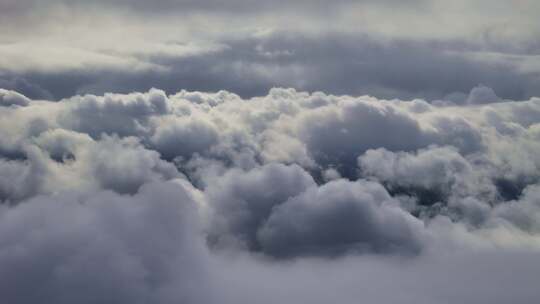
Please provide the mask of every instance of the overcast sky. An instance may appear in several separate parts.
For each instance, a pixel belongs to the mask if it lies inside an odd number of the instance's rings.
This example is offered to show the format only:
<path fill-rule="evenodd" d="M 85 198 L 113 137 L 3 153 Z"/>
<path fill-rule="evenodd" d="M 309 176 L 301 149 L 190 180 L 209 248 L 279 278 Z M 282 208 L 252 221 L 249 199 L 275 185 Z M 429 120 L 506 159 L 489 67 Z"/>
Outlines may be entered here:
<path fill-rule="evenodd" d="M 423 97 L 431 100 L 439 99 L 456 92 L 467 93 L 475 86 L 481 84 L 491 87 L 503 98 L 524 99 L 539 94 L 540 70 L 540 4 L 534 0 L 429 1 L 425 0 L 381 1 L 362 0 L 316 1 L 299 0 L 287 1 L 234 0 L 230 1 L 207 0 L 201 1 L 167 0 L 148 1 L 136 0 L 92 1 L 44 0 L 2 0 L 0 4 L 0 82 L 3 87 L 15 88 L 35 97 L 63 98 L 78 93 L 131 92 L 157 87 L 172 93 L 180 89 L 211 91 L 226 89 L 246 97 L 266 94 L 271 87 L 279 86 L 311 91 L 321 90 L 338 94 L 369 94 L 385 98 L 402 98 Z"/>

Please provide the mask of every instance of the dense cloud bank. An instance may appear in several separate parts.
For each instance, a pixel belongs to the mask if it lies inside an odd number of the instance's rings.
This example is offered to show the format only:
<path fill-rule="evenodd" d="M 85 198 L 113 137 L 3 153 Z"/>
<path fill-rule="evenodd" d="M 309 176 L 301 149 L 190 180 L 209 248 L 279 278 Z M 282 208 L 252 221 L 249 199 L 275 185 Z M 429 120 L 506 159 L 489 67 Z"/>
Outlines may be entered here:
<path fill-rule="evenodd" d="M 495 102 L 498 98 L 493 91 L 505 98 L 524 99 L 540 95 L 539 61 L 538 50 L 517 54 L 467 41 L 454 41 L 386 39 L 367 34 L 333 32 L 313 34 L 286 30 L 259 34 L 232 35 L 196 44 L 186 44 L 179 42 L 158 42 L 135 46 L 134 49 L 147 49 L 138 53 L 131 49 L 112 52 L 79 50 L 57 46 L 35 50 L 20 58 L 30 46 L 22 43 L 0 46 L 0 54 L 8 59 L 0 60 L 0 86 L 16 90 L 33 98 L 65 98 L 75 94 L 142 91 L 155 86 L 173 94 L 180 87 L 192 90 L 215 91 L 223 89 L 248 97 L 266 94 L 272 87 L 286 86 L 308 91 L 320 90 L 334 94 L 368 94 L 382 98 L 407 98 L 421 97 L 427 100 L 446 98 L 458 103 Z M 493 89 L 479 87 L 468 97 L 469 88 L 481 83 Z M 29 61 L 29 67 L 13 65 L 12 61 Z M 113 46 L 107 45 L 102 48 L 108 49 Z"/>
<path fill-rule="evenodd" d="M 313 303 L 368 301 L 380 303 L 442 303 L 451 300 L 464 303 L 533 302 L 537 297 L 538 260 L 540 256 L 540 98 L 514 101 L 499 99 L 490 88 L 479 86 L 461 100 L 382 100 L 367 96 L 354 97 L 300 92 L 290 89 L 273 89 L 265 96 L 245 99 L 226 91 L 211 93 L 181 91 L 171 96 L 156 88 L 144 93 L 75 96 L 56 102 L 32 99 L 14 91 L 0 89 L 0 296 L 8 303 L 34 303 L 46 298 L 53 303 L 270 303 L 282 302 Z"/>
<path fill-rule="evenodd" d="M 448 99 L 457 102 L 496 101 L 494 93 L 480 89 L 467 98 L 470 87 L 483 83 L 504 99 L 523 100 L 540 95 L 540 3 L 536 0 L 400 0 L 300 0 L 278 1 L 248 0 L 93 0 L 1 0 L 0 5 L 0 87 L 16 91 L 30 98 L 52 99 L 56 100 L 86 93 L 102 95 L 106 92 L 124 93 L 146 91 L 156 86 L 171 94 L 181 88 L 193 91 L 209 91 L 226 90 L 246 98 L 263 95 L 273 87 L 292 87 L 302 91 L 355 95 L 368 94 L 379 98 L 420 99 Z"/>

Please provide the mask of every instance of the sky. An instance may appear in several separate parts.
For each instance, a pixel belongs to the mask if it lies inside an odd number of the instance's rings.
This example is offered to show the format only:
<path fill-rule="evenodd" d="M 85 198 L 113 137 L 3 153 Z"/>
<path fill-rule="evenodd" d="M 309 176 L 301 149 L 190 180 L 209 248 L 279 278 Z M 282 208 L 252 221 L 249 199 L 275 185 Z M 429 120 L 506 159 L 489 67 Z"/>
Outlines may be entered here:
<path fill-rule="evenodd" d="M 540 66 L 540 2 L 533 0 L 403 0 L 271 1 L 249 0 L 95 0 L 0 0 L 0 302 L 13 304 L 34 303 L 168 303 L 379 303 L 443 304 L 448 303 L 534 303 L 540 301 Z"/>
<path fill-rule="evenodd" d="M 490 87 L 503 98 L 523 100 L 540 94 L 538 87 L 540 68 L 540 25 L 537 21 L 540 4 L 534 0 L 486 0 L 468 1 L 386 0 L 380 1 L 362 0 L 316 1 L 202 0 L 159 0 L 150 2 L 139 0 L 87 1 L 67 0 L 3 0 L 0 4 L 0 81 L 1 85 L 37 98 L 60 99 L 83 93 L 102 94 L 106 92 L 124 93 L 159 88 L 170 94 L 180 89 L 203 91 L 229 90 L 244 97 L 263 96 L 273 87 L 291 87 L 304 91 L 322 91 L 334 94 L 362 95 L 367 94 L 383 98 L 423 98 L 431 100 L 468 93 L 474 87 L 480 84 Z"/>

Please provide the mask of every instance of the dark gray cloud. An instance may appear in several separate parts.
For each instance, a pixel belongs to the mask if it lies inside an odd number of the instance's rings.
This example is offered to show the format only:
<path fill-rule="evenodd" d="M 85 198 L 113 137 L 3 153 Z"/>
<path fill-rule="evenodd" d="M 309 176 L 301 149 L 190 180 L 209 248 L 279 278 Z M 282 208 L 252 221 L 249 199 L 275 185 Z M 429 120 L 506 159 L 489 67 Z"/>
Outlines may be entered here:
<path fill-rule="evenodd" d="M 519 100 L 540 94 L 538 90 L 539 75 L 536 69 L 524 70 L 523 66 L 535 66 L 527 60 L 536 60 L 533 54 L 515 55 L 512 60 L 505 59 L 505 53 L 483 55 L 484 49 L 471 43 L 456 41 L 452 42 L 393 40 L 389 41 L 368 35 L 332 33 L 322 34 L 311 34 L 278 32 L 260 37 L 249 37 L 219 40 L 224 48 L 211 52 L 179 57 L 156 55 L 138 57 L 140 61 L 162 67 L 167 70 L 145 70 L 125 71 L 123 67 L 104 67 L 102 71 L 90 69 L 59 71 L 52 73 L 35 72 L 31 70 L 17 73 L 17 77 L 22 77 L 34 86 L 43 88 L 58 98 L 70 96 L 78 92 L 100 94 L 107 92 L 121 92 L 125 93 L 159 87 L 171 93 L 182 87 L 189 90 L 211 91 L 228 90 L 244 96 L 264 95 L 274 86 L 295 87 L 302 90 L 315 91 L 321 90 L 336 94 L 368 94 L 384 98 L 406 98 L 421 97 L 430 100 L 456 96 L 456 92 L 467 93 L 479 84 L 492 88 L 497 95 L 503 98 Z M 493 100 L 495 94 L 474 97 Z M 483 56 L 490 56 L 491 60 L 482 60 Z M 481 93 L 477 87 L 474 92 Z"/>
<path fill-rule="evenodd" d="M 258 232 L 271 215 L 275 207 L 286 202 L 290 198 L 298 195 L 310 187 L 315 187 L 315 183 L 309 174 L 297 166 L 289 167 L 282 165 L 271 165 L 245 173 L 241 171 L 232 171 L 223 176 L 218 182 L 210 185 L 207 191 L 211 205 L 215 207 L 216 219 L 211 228 L 210 236 L 213 243 L 219 246 L 228 243 L 237 243 L 252 250 L 264 250 L 264 245 L 258 236 Z"/>
<path fill-rule="evenodd" d="M 530 249 L 508 249 L 500 248 L 466 249 L 470 244 L 458 250 L 448 245 L 448 235 L 438 235 L 441 243 L 434 243 L 434 252 L 424 254 L 415 258 L 407 257 L 350 256 L 342 259 L 301 259 L 283 264 L 265 261 L 244 254 L 235 257 L 207 251 L 198 227 L 196 211 L 197 195 L 187 185 L 174 182 L 147 184 L 134 196 L 123 196 L 110 192 L 99 192 L 83 194 L 68 193 L 37 197 L 15 207 L 3 208 L 0 213 L 0 243 L 2 247 L 0 254 L 0 274 L 2 297 L 12 303 L 33 303 L 45 297 L 59 303 L 70 303 L 75 300 L 84 303 L 114 302 L 119 303 L 176 303 L 179 299 L 186 303 L 248 303 L 258 300 L 263 303 L 290 301 L 305 303 L 325 303 L 330 300 L 353 302 L 359 299 L 392 303 L 397 300 L 407 303 L 444 303 L 449 298 L 468 303 L 489 303 L 503 299 L 519 303 L 527 303 L 536 297 L 536 282 L 538 251 Z M 370 197 L 385 196 L 383 189 L 373 190 Z M 493 289 L 493 284 L 505 284 L 505 290 Z M 536 195 L 531 191 L 524 199 L 535 199 Z M 388 280 L 394 282 L 391 288 L 381 293 L 381 289 L 388 288 Z M 474 242 L 479 247 L 484 239 L 480 238 Z"/>
<path fill-rule="evenodd" d="M 207 271 L 206 254 L 202 241 L 198 236 L 195 205 L 188 192 L 179 185 L 168 183 L 146 184 L 135 196 L 123 196 L 110 192 L 97 192 L 90 194 L 64 194 L 45 197 L 38 196 L 25 203 L 9 209 L 2 209 L 0 216 L 1 227 L 0 240 L 0 275 L 2 300 L 12 303 L 35 303 L 45 298 L 56 303 L 71 303 L 75 301 L 83 303 L 150 303 L 173 303 L 180 300 L 186 303 L 198 303 L 213 301 L 206 290 L 211 282 Z"/>
<path fill-rule="evenodd" d="M 389 5 L 403 7 L 411 5 L 416 5 L 425 4 L 425 0 L 408 0 L 404 1 L 388 0 L 379 1 L 369 0 L 339 0 L 335 1 L 315 0 L 299 0 L 270 2 L 255 0 L 234 0 L 230 1 L 216 0 L 206 0 L 202 1 L 190 0 L 159 0 L 149 3 L 143 0 L 127 0 L 95 1 L 91 3 L 81 0 L 49 0 L 45 1 L 27 0 L 18 1 L 12 0 L 4 0 L 0 7 L 7 14 L 21 14 L 28 10 L 40 10 L 51 8 L 62 8 L 72 10 L 93 8 L 100 10 L 106 8 L 116 10 L 125 10 L 137 13 L 141 15 L 146 15 L 154 13 L 167 14 L 187 14 L 196 12 L 242 14 L 268 12 L 282 12 L 294 8 L 309 12 L 318 12 L 322 13 L 324 10 L 337 9 L 344 5 L 359 3 L 365 3 L 385 6 Z"/>
<path fill-rule="evenodd" d="M 273 256 L 284 257 L 303 255 L 336 255 L 372 252 L 383 253 L 414 254 L 421 250 L 421 230 L 423 225 L 409 214 L 397 207 L 397 203 L 393 201 L 384 188 L 374 183 L 334 181 L 317 188 L 311 188 L 300 195 L 275 208 L 273 212 L 258 233 L 263 251 Z"/>

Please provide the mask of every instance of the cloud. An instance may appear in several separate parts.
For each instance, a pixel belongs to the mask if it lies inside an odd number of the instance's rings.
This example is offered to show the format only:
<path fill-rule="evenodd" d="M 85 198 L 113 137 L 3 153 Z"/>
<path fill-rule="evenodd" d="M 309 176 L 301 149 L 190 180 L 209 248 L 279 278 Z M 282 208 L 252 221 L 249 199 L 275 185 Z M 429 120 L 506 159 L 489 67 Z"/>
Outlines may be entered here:
<path fill-rule="evenodd" d="M 539 221 L 540 213 L 540 187 L 537 185 L 531 185 L 526 188 L 519 200 L 511 204 L 500 205 L 493 211 L 496 216 L 496 220 L 500 218 L 514 224 L 518 227 L 526 231 L 530 231 L 532 233 L 537 233 L 540 229 Z M 519 203 L 519 207 L 515 205 Z"/>
<path fill-rule="evenodd" d="M 69 109 L 70 113 L 61 118 L 61 123 L 68 126 L 73 129 L 87 133 L 94 137 L 98 137 L 102 133 L 115 133 L 121 135 L 135 135 L 139 128 L 139 124 L 143 124 L 148 118 L 154 115 L 161 115 L 169 112 L 167 98 L 163 91 L 156 90 L 152 90 L 145 94 L 119 95 L 109 94 L 103 97 L 99 97 L 91 95 L 79 96 L 72 99 L 64 101 Z"/>
<path fill-rule="evenodd" d="M 423 131 L 418 121 L 403 111 L 388 103 L 382 103 L 360 100 L 348 100 L 344 98 L 339 100 L 338 104 L 332 104 L 303 113 L 298 125 L 300 138 L 306 143 L 308 149 L 320 163 L 327 163 L 336 166 L 344 166 L 343 170 L 350 169 L 356 155 L 358 155 L 371 148 L 384 147 L 393 150 L 415 150 L 429 143 L 428 133 Z M 372 131 L 374 129 L 379 130 L 384 136 Z"/>
<path fill-rule="evenodd" d="M 218 141 L 219 133 L 212 124 L 204 122 L 204 120 L 188 119 L 182 120 L 172 119 L 168 124 L 165 119 L 159 124 L 150 140 L 157 150 L 161 152 L 165 158 L 172 159 L 176 157 L 189 157 L 195 153 L 200 153 L 207 150 Z"/>
<path fill-rule="evenodd" d="M 471 104 L 488 103 L 493 103 L 498 102 L 501 100 L 500 99 L 491 88 L 484 86 L 477 86 L 472 89 L 467 99 L 467 103 Z"/>
<path fill-rule="evenodd" d="M 258 233 L 263 251 L 275 256 L 284 257 L 303 255 L 336 255 L 372 252 L 379 253 L 400 253 L 404 254 L 417 253 L 421 248 L 421 232 L 423 224 L 399 208 L 397 204 L 379 184 L 360 181 L 353 183 L 341 180 L 330 182 L 318 188 L 311 188 L 275 208 L 273 212 Z"/>
<path fill-rule="evenodd" d="M 322 90 L 339 94 L 359 94 L 366 91 L 380 97 L 409 97 L 440 98 L 455 91 L 466 92 L 481 83 L 493 88 L 502 98 L 523 99 L 538 94 L 538 51 L 539 47 L 538 4 L 531 0 L 506 1 L 480 0 L 474 3 L 460 0 L 450 4 L 443 0 L 376 1 L 368 0 L 312 1 L 300 0 L 271 3 L 255 0 L 215 1 L 161 0 L 150 3 L 140 0 L 86 1 L 44 0 L 4 0 L 1 5 L 0 76 L 6 83 L 21 78 L 49 92 L 57 99 L 79 93 L 129 92 L 147 90 L 154 86 L 173 92 L 180 88 L 203 91 L 226 89 L 245 96 L 261 95 L 274 86 L 292 86 L 302 90 Z M 461 26 L 455 26 L 457 18 Z"/>
<path fill-rule="evenodd" d="M 148 90 L 153 87 L 159 87 L 172 94 L 180 87 L 189 90 L 210 91 L 226 90 L 248 97 L 266 94 L 272 87 L 294 87 L 299 90 L 316 91 L 351 95 L 368 94 L 383 98 L 409 99 L 419 97 L 429 100 L 444 99 L 457 94 L 466 94 L 481 83 L 495 91 L 489 97 L 491 102 L 496 94 L 502 98 L 520 100 L 538 95 L 538 59 L 534 52 L 508 56 L 502 51 L 485 60 L 484 48 L 473 42 L 458 40 L 452 41 L 391 39 L 365 33 L 319 32 L 314 33 L 298 31 L 282 30 L 262 34 L 252 33 L 217 37 L 190 44 L 170 39 L 162 41 L 134 38 L 123 49 L 108 42 L 123 37 L 114 37 L 106 41 L 101 48 L 94 50 L 87 45 L 75 46 L 61 44 L 37 48 L 31 52 L 25 52 L 29 47 L 25 45 L 11 44 L 0 48 L 5 60 L 0 62 L 0 78 L 7 82 L 22 79 L 48 92 L 58 99 L 86 93 L 101 95 L 107 92 L 125 93 Z"/>
<path fill-rule="evenodd" d="M 339 290 L 343 302 L 374 299 L 386 304 L 400 298 L 411 303 L 442 303 L 452 295 L 461 301 L 484 303 L 510 296 L 518 302 L 528 302 L 536 290 L 530 280 L 536 270 L 526 265 L 537 258 L 540 247 L 539 231 L 540 105 L 538 97 L 523 101 L 479 99 L 475 102 L 456 101 L 386 100 L 368 96 L 336 95 L 275 88 L 262 97 L 246 98 L 226 91 L 212 92 L 182 91 L 172 95 L 156 89 L 126 94 L 78 95 L 58 101 L 35 99 L 4 89 L 3 95 L 19 103 L 0 107 L 0 277 L 0 293 L 11 303 L 31 303 L 44 296 L 58 303 L 77 301 L 88 303 L 104 302 L 217 303 L 251 302 L 259 294 L 268 302 L 325 302 L 329 290 Z M 501 273 L 509 267 L 521 268 L 520 284 L 508 284 L 509 277 Z M 382 295 L 374 291 L 385 287 L 391 277 L 401 284 Z M 505 293 L 487 292 L 489 283 L 506 283 Z M 480 283 L 461 284 L 472 276 Z M 452 261 L 454 267 L 445 268 L 445 261 Z"/>
<path fill-rule="evenodd" d="M 210 205 L 215 208 L 215 220 L 211 228 L 210 236 L 218 246 L 224 243 L 238 243 L 254 250 L 261 250 L 263 245 L 259 239 L 258 232 L 271 215 L 276 206 L 285 203 L 288 199 L 301 193 L 310 187 L 315 186 L 315 182 L 309 174 L 297 166 L 288 167 L 280 164 L 272 164 L 246 173 L 241 171 L 235 170 L 228 172 L 216 182 L 210 184 L 207 190 Z"/>
<path fill-rule="evenodd" d="M 535 98 L 522 102 L 508 102 L 479 105 L 432 105 L 424 101 L 381 100 L 367 96 L 361 97 L 327 95 L 322 93 L 309 94 L 288 89 L 274 89 L 267 96 L 248 99 L 224 92 L 214 93 L 182 93 L 167 96 L 163 91 L 153 89 L 146 93 L 117 94 L 76 96 L 56 103 L 44 101 L 29 101 L 25 107 L 4 107 L 0 114 L 4 116 L 0 149 L 8 160 L 23 161 L 26 157 L 28 146 L 36 145 L 48 130 L 59 129 L 68 130 L 56 142 L 40 146 L 47 160 L 57 162 L 75 157 L 75 163 L 81 163 L 74 151 L 82 155 L 100 155 L 93 152 L 81 152 L 96 145 L 105 150 L 105 142 L 121 142 L 119 152 L 134 147 L 151 158 L 156 167 L 165 168 L 159 163 L 174 160 L 181 171 L 196 174 L 199 168 L 190 167 L 198 157 L 249 170 L 268 163 L 298 164 L 310 172 L 317 181 L 323 180 L 323 171 L 330 169 L 350 179 L 357 178 L 356 159 L 370 150 L 382 149 L 393 153 L 366 154 L 363 166 L 383 182 L 402 187 L 424 188 L 429 190 L 444 189 L 446 194 L 460 188 L 465 192 L 470 181 L 479 179 L 485 185 L 494 184 L 503 196 L 511 193 L 503 189 L 507 183 L 517 186 L 514 197 L 528 184 L 534 183 L 539 179 L 535 169 L 540 167 L 540 160 L 536 157 L 537 141 L 538 103 Z M 405 164 L 411 161 L 417 164 L 417 173 L 437 177 L 428 179 L 432 184 L 411 184 Z M 379 158 L 396 161 L 397 167 L 390 171 L 378 167 Z M 464 181 L 453 186 L 447 186 L 455 181 L 453 175 L 459 168 L 465 168 L 463 172 L 456 172 Z M 442 166 L 448 176 L 432 173 L 430 167 Z M 416 160 L 404 153 L 415 153 L 424 148 Z M 482 177 L 472 177 L 471 171 L 479 171 Z M 433 145 L 448 148 L 429 151 Z M 80 149 L 73 148 L 78 141 L 92 144 L 79 144 Z M 67 161 L 61 165 L 61 169 L 70 165 Z M 116 139 L 103 140 L 108 136 Z M 159 175 L 171 177 L 170 173 Z M 445 179 L 435 186 L 439 179 Z"/>
<path fill-rule="evenodd" d="M 300 258 L 292 262 L 271 262 L 243 254 L 237 256 L 207 251 L 197 222 L 196 209 L 199 202 L 192 189 L 183 182 L 148 183 L 133 195 L 119 195 L 109 191 L 94 192 L 90 195 L 68 193 L 36 197 L 19 205 L 1 209 L 0 214 L 0 243 L 2 247 L 0 258 L 3 299 L 16 303 L 31 303 L 46 296 L 57 303 L 70 303 L 75 299 L 83 303 L 93 303 L 113 301 L 119 303 L 143 303 L 150 301 L 161 303 L 175 303 L 179 299 L 187 303 L 248 303 L 258 299 L 263 303 L 286 301 L 324 303 L 337 297 L 344 302 L 372 299 L 386 304 L 398 300 L 408 303 L 424 303 L 443 302 L 450 297 L 466 302 L 487 303 L 502 299 L 511 299 L 517 303 L 527 303 L 536 296 L 535 280 L 538 251 L 527 249 L 514 249 L 494 247 L 473 250 L 462 247 L 458 250 L 446 246 L 438 247 L 436 253 L 426 252 L 414 258 L 408 257 L 351 256 L 333 260 Z M 383 293 L 379 291 L 388 287 L 388 280 L 394 282 L 391 289 Z M 506 285 L 505 289 L 493 289 L 493 283 Z M 441 244 L 449 240 L 441 235 Z M 371 189 L 381 195 L 384 190 Z M 375 187 L 368 183 L 360 187 Z M 459 246 L 466 246 L 462 239 Z"/>
<path fill-rule="evenodd" d="M 342 303 L 350 303 L 361 301 L 383 303 L 446 303 L 449 298 L 466 303 L 487 303 L 510 301 L 518 303 L 529 303 L 531 299 L 536 299 L 537 295 L 534 283 L 538 267 L 534 262 L 538 257 L 538 253 L 523 251 L 508 251 L 500 250 L 485 250 L 454 255 L 428 256 L 418 260 L 382 259 L 375 257 L 350 258 L 328 262 L 324 260 L 303 260 L 283 265 L 270 264 L 257 261 L 241 259 L 232 261 L 228 258 L 223 261 L 225 268 L 219 277 L 223 283 L 221 287 L 228 291 L 221 301 L 235 303 L 249 303 L 255 301 L 261 303 L 287 302 L 308 303 L 326 303 L 337 300 Z M 493 288 L 494 283 L 506 288 Z M 516 277 L 516 270 L 520 275 Z"/>
<path fill-rule="evenodd" d="M 493 200 L 495 188 L 490 180 L 486 178 L 481 169 L 473 165 L 452 147 L 432 147 L 420 150 L 416 153 L 399 152 L 395 153 L 384 149 L 370 150 L 358 158 L 360 168 L 362 176 L 370 177 L 382 182 L 393 191 L 416 193 L 425 203 L 432 204 L 438 202 L 438 200 L 454 196 L 462 197 L 471 196 L 481 196 L 486 200 Z"/>
<path fill-rule="evenodd" d="M 134 193 L 143 185 L 152 181 L 163 181 L 182 176 L 172 164 L 160 159 L 159 153 L 144 148 L 136 138 L 131 137 L 123 138 L 104 136 L 98 141 L 92 140 L 88 135 L 60 129 L 56 129 L 42 133 L 25 144 L 22 151 L 22 159 L 2 160 L 3 175 L 2 189 L 0 199 L 13 202 L 42 193 L 51 193 L 70 190 L 109 189 L 114 190 L 119 193 Z"/>
<path fill-rule="evenodd" d="M 255 0 L 95 0 L 0 0 L 0 302 L 18 304 L 45 301 L 53 303 L 352 303 L 537 303 L 540 250 L 540 97 L 540 1 L 530 0 L 406 0 L 267 1 Z"/>
<path fill-rule="evenodd" d="M 148 183 L 134 196 L 123 196 L 106 191 L 80 195 L 67 193 L 50 196 L 37 196 L 23 204 L 10 208 L 3 207 L 0 213 L 1 231 L 0 274 L 2 299 L 11 303 L 33 303 L 45 297 L 56 303 L 69 303 L 76 301 L 83 303 L 113 302 L 120 303 L 145 303 L 149 302 L 170 303 L 180 300 L 190 303 L 200 303 L 210 300 L 205 291 L 211 281 L 207 276 L 206 252 L 197 231 L 195 217 L 195 203 L 181 185 L 170 183 Z"/>
<path fill-rule="evenodd" d="M 29 104 L 30 100 L 25 96 L 21 94 L 16 92 L 3 89 L 0 89 L 0 106 L 10 106 L 14 105 L 19 106 L 25 106 Z"/>

